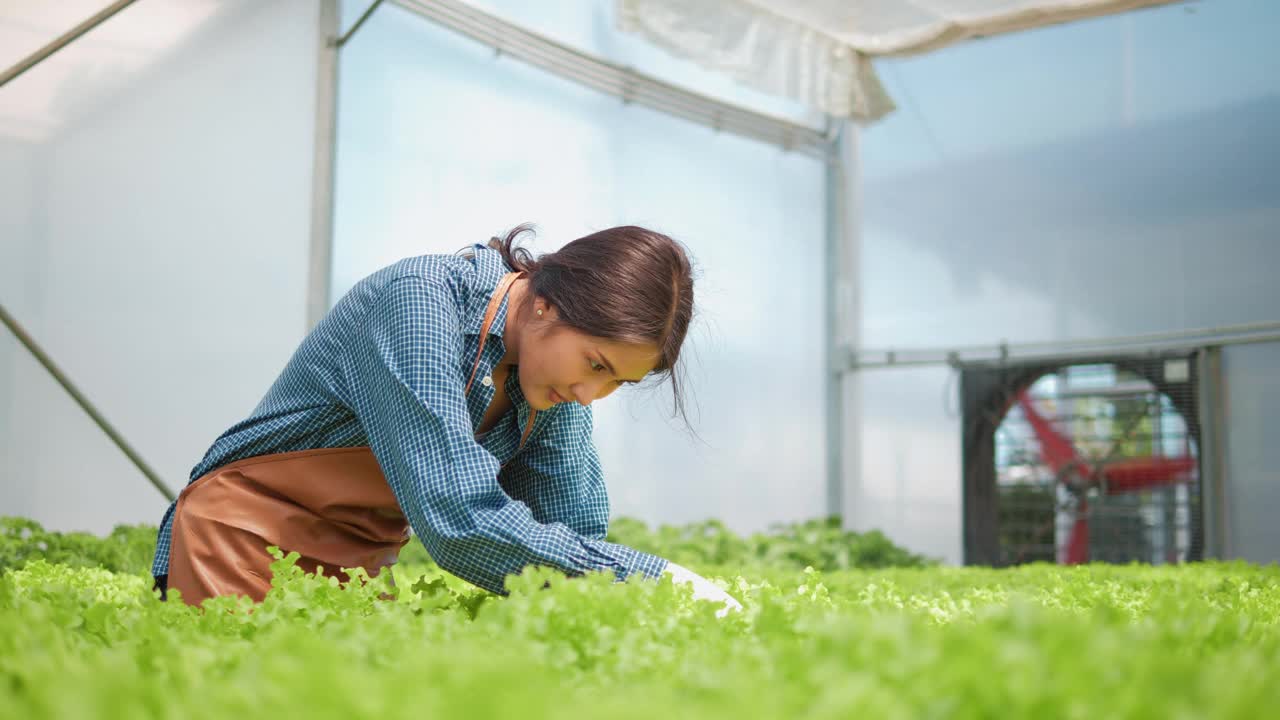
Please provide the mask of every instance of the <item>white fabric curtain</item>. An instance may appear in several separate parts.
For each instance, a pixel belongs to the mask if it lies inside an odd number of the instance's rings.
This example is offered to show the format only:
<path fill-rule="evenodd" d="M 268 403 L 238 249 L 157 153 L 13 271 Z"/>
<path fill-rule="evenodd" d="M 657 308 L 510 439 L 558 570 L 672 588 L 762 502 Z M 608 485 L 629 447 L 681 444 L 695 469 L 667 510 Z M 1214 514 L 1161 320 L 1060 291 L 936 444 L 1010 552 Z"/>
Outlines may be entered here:
<path fill-rule="evenodd" d="M 971 38 L 1016 31 L 1168 3 L 1175 0 L 863 0 L 854 3 L 847 0 L 617 0 L 619 28 L 639 35 L 673 53 L 726 73 L 758 89 L 799 100 L 832 115 L 871 123 L 895 109 L 871 65 L 871 56 L 914 54 L 933 50 Z"/>

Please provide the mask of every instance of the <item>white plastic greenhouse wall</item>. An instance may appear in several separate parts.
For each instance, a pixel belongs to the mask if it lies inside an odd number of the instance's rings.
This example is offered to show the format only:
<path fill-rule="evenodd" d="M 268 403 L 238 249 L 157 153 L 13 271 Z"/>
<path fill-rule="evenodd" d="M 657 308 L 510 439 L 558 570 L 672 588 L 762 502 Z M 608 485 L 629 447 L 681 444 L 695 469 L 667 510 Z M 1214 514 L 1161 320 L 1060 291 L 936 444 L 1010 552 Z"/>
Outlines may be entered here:
<path fill-rule="evenodd" d="M 5 306 L 172 487 L 179 488 L 214 437 L 254 406 L 305 331 L 316 74 L 317 4 L 300 1 L 205 3 L 203 13 L 163 3 L 138 3 L 0 90 L 0 285 Z M 28 516 L 56 529 L 108 530 L 117 522 L 158 524 L 167 502 L 6 330 L 0 341 L 0 514 Z M 5 68 L 68 28 L 52 26 L 30 46 L 0 41 Z M 105 3 L 79 0 L 54 16 L 88 18 Z"/>
<path fill-rule="evenodd" d="M 847 332 L 861 347 L 900 347 L 1080 339 L 1280 319 L 1280 179 L 1280 83 L 1268 29 L 1280 22 L 1280 8 L 1263 0 L 1219 0 L 1152 10 L 970 43 L 923 57 L 876 63 L 898 112 L 859 133 L 854 206 L 860 210 Z M 453 251 L 528 220 L 538 223 L 543 252 L 596 229 L 624 223 L 646 224 L 685 241 L 697 260 L 699 317 L 686 355 L 696 437 L 667 417 L 666 386 L 621 392 L 598 406 L 596 434 L 616 514 L 669 523 L 718 517 L 743 532 L 826 513 L 823 282 L 827 213 L 824 162 L 619 102 L 504 57 L 389 3 L 378 9 L 340 53 L 330 303 L 366 273 L 407 255 Z M 139 3 L 0 91 L 0 300 L 176 490 L 216 436 L 252 409 L 307 330 L 320 4 L 311 0 L 207 2 L 207 17 L 176 28 L 162 3 Z M 851 528 L 881 528 L 898 543 L 951 562 L 962 561 L 960 425 L 950 369 L 867 370 L 846 377 L 843 512 Z M 158 522 L 166 502 L 11 336 L 0 336 L 0 515 L 25 515 L 56 529 L 107 530 L 116 523 Z M 1226 348 L 1228 553 L 1258 561 L 1280 560 L 1280 443 L 1280 344 Z M 617 32 L 610 0 L 549 4 L 491 0 L 474 4 L 571 45 L 730 102 L 817 126 L 822 118 L 798 106 L 756 94 Z M 3 67 L 33 50 L 0 42 Z M 340 2 L 343 29 L 369 4 Z M 87 17 L 102 3 L 76 0 Z"/>
<path fill-rule="evenodd" d="M 668 415 L 667 387 L 621 391 L 597 410 L 597 436 L 616 514 L 672 523 L 717 516 L 745 529 L 824 513 L 821 261 L 825 236 L 823 163 L 620 103 L 509 60 L 392 5 L 380 9 L 341 52 L 332 301 L 363 275 L 404 256 L 457 250 L 528 220 L 540 224 L 542 251 L 597 229 L 625 223 L 649 224 L 686 242 L 700 266 L 698 322 L 687 357 L 695 436 Z M 80 53 L 128 42 L 128 78 L 100 92 L 65 78 L 55 89 L 88 108 L 49 103 L 57 125 L 12 133 L 4 147 L 4 303 L 171 485 L 179 489 L 213 438 L 252 410 L 305 332 L 319 5 L 298 1 L 211 3 L 210 16 L 188 37 L 163 37 L 163 7 L 141 2 L 0 92 L 43 83 Z M 158 522 L 167 503 L 7 332 L 0 342 L 3 389 L 3 514 L 27 515 L 52 527 L 106 531 L 116 522 Z M 587 50 L 688 78 L 691 70 L 616 34 L 607 3 L 580 3 L 539 21 Z M 701 87 L 748 103 L 756 96 L 706 72 Z M 349 28 L 368 3 L 342 3 L 342 27 Z M 761 328 L 772 328 L 774 342 L 759 343 Z M 755 99 L 778 113 L 787 103 Z"/>
<path fill-rule="evenodd" d="M 380 9 L 343 50 L 339 97 L 334 299 L 364 275 L 401 257 L 429 252 L 452 252 L 526 220 L 540 224 L 539 250 L 549 250 L 594 230 L 621 224 L 638 224 L 664 231 L 688 244 L 702 273 L 697 286 L 698 321 L 688 356 L 688 379 L 698 411 L 691 417 L 699 439 L 670 417 L 668 387 L 628 389 L 597 405 L 595 433 L 615 513 L 666 522 L 686 522 L 714 516 L 746 528 L 818 516 L 824 511 L 822 290 L 825 180 L 823 163 L 614 100 L 515 61 L 496 60 L 492 51 L 396 7 Z M 651 72 L 663 71 L 661 54 L 615 31 L 609 3 L 560 3 L 561 14 L 539 12 L 529 2 L 487 4 L 489 8 L 589 52 Z M 728 82 L 699 73 L 705 87 L 751 101 Z M 366 4 L 344 3 L 346 28 Z M 769 328 L 773 341 L 761 342 L 762 328 Z M 672 72 L 687 79 L 691 67 Z"/>
<path fill-rule="evenodd" d="M 901 109 L 861 135 L 862 188 L 859 345 L 870 348 L 973 345 L 1089 339 L 1280 320 L 1280 176 L 1280 84 L 1273 30 L 1280 21 L 1280 5 L 1263 0 L 1220 0 L 1166 7 L 969 43 L 920 58 L 878 62 L 881 78 Z M 860 415 L 850 420 L 861 459 L 846 488 L 846 515 L 856 527 L 879 527 L 926 552 L 961 560 L 961 448 L 955 375 L 944 367 L 906 370 L 869 370 L 854 376 L 850 396 L 861 395 Z M 1280 442 L 1280 344 L 1225 347 L 1227 552 L 1256 561 L 1280 561 Z"/>

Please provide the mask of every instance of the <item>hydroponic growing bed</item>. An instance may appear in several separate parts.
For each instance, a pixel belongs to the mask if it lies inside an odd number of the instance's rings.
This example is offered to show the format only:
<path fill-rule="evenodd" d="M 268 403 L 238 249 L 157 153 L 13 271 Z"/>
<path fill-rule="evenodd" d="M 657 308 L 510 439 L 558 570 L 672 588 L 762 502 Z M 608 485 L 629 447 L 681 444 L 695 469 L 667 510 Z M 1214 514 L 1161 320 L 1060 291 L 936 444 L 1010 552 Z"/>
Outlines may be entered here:
<path fill-rule="evenodd" d="M 780 534 L 739 538 L 715 523 L 652 532 L 631 521 L 617 525 L 625 540 L 684 562 L 724 582 L 746 609 L 717 621 L 714 608 L 666 582 L 611 583 L 608 577 L 565 578 L 545 569 L 510 579 L 510 597 L 488 596 L 443 573 L 414 548 L 395 569 L 399 595 L 382 601 L 383 582 L 346 585 L 302 574 L 287 558 L 277 561 L 276 588 L 259 607 L 227 597 L 211 600 L 202 613 L 181 603 L 156 601 L 145 572 L 150 528 L 122 528 L 108 540 L 43 533 L 36 525 L 8 519 L 0 539 L 0 714 L 3 718 L 252 718 L 606 717 L 897 718 L 1260 718 L 1280 708 L 1280 568 L 1237 563 L 1182 566 L 1029 566 L 1005 570 L 940 567 L 907 553 L 876 534 L 857 536 L 820 522 L 789 528 Z"/>

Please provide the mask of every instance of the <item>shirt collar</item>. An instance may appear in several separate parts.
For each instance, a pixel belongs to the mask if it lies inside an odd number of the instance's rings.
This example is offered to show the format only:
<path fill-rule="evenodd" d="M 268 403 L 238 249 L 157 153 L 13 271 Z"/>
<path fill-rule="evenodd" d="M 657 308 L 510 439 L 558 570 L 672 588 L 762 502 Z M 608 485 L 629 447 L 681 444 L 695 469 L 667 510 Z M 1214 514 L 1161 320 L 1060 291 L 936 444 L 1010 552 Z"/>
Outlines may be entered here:
<path fill-rule="evenodd" d="M 477 336 L 480 334 L 488 304 L 501 279 L 512 270 L 503 262 L 501 253 L 480 243 L 476 243 L 471 247 L 475 269 L 474 273 L 468 278 L 469 284 L 464 333 Z M 502 338 L 508 313 L 509 295 L 502 299 L 488 333 L 491 337 Z"/>

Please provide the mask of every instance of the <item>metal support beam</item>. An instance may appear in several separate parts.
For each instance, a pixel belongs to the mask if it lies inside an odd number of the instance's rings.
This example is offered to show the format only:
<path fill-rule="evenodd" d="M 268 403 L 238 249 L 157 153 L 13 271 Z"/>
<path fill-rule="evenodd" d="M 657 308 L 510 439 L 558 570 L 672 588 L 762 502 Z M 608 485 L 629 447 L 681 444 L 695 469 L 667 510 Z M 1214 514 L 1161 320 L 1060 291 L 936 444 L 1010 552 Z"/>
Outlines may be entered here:
<path fill-rule="evenodd" d="M 712 128 L 780 146 L 785 149 L 824 159 L 831 153 L 833 139 L 818 129 L 714 99 L 576 49 L 487 13 L 462 0 L 395 0 L 396 5 L 494 49 L 495 54 L 510 56 L 560 77 L 615 97 L 625 103 L 633 103 Z"/>
<path fill-rule="evenodd" d="M 837 153 L 827 161 L 825 169 L 826 214 L 825 223 L 825 244 L 823 256 L 824 359 L 825 437 L 826 517 L 843 516 L 842 438 L 843 434 L 843 368 L 837 353 L 841 345 L 838 338 L 839 322 L 838 290 L 840 279 L 839 261 L 843 237 L 844 181 L 845 170 Z"/>
<path fill-rule="evenodd" d="M 1225 559 L 1231 557 L 1228 528 L 1227 499 L 1228 482 L 1225 447 L 1224 378 L 1222 370 L 1222 353 L 1220 347 L 1205 347 L 1198 352 L 1197 362 L 1199 379 L 1198 398 L 1200 433 L 1201 492 L 1204 552 L 1204 559 Z"/>
<path fill-rule="evenodd" d="M 79 390 L 16 320 L 0 304 L 0 320 L 15 336 L 19 341 L 62 387 L 142 473 L 160 493 L 171 502 L 176 497 L 172 490 L 162 481 L 158 475 L 125 440 Z"/>
<path fill-rule="evenodd" d="M 352 28 L 332 42 L 332 45 L 339 48 L 345 45 L 385 0 L 374 0 L 354 24 Z"/>
<path fill-rule="evenodd" d="M 858 444 L 845 437 L 851 413 L 855 429 L 860 406 L 857 377 L 845 375 L 845 349 L 857 342 L 860 324 L 860 309 L 852 292 L 860 249 L 859 198 L 858 129 L 852 123 L 831 118 L 827 135 L 836 139 L 826 166 L 826 221 L 827 235 L 824 272 L 825 367 L 826 437 L 826 508 L 828 516 L 845 516 L 846 484 L 851 472 L 856 481 L 860 457 Z M 852 393 L 853 403 L 846 402 Z"/>
<path fill-rule="evenodd" d="M 118 0 L 49 43 L 4 72 L 0 77 L 0 88 L 7 84 L 88 32 L 95 28 L 122 10 L 133 4 L 137 0 Z"/>
<path fill-rule="evenodd" d="M 314 126 L 313 184 L 311 210 L 311 237 L 306 314 L 306 330 L 313 328 L 324 316 L 329 306 L 332 264 L 337 103 L 338 88 L 339 18 L 338 0 L 322 0 L 319 7 L 316 73 L 316 100 Z M 365 18 L 378 6 L 376 2 L 366 13 Z M 361 23 L 357 23 L 348 34 L 354 33 Z"/>
<path fill-rule="evenodd" d="M 867 350 L 845 349 L 845 372 L 854 372 L 869 369 L 950 365 L 1053 359 L 1069 360 L 1127 353 L 1142 353 L 1173 350 L 1195 350 L 1202 347 L 1271 342 L 1280 341 L 1280 322 L 1255 323 L 1083 340 L 941 348 Z"/>

